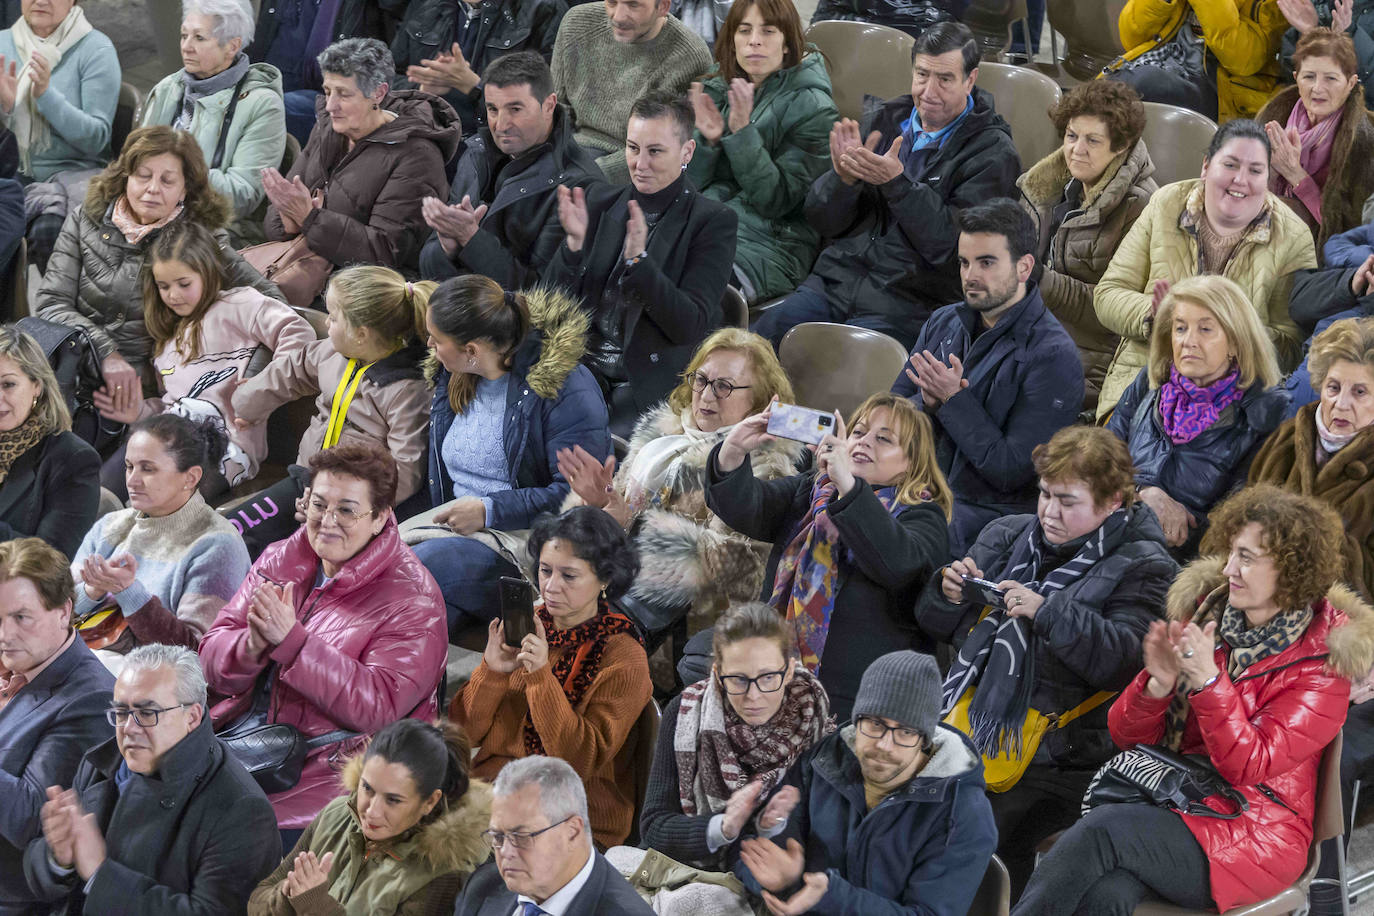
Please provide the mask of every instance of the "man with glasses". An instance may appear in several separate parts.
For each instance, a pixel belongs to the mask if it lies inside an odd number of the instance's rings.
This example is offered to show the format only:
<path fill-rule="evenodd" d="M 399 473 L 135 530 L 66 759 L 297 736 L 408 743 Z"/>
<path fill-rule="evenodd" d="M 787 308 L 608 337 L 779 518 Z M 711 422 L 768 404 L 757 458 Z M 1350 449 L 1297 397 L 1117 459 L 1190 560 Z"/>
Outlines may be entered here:
<path fill-rule="evenodd" d="M 473 873 L 456 905 L 455 916 L 652 916 L 653 911 L 593 847 L 584 788 L 574 769 L 561 759 L 533 755 L 506 764 L 494 782 L 489 829 L 483 833 L 494 849 L 495 862 Z"/>
<path fill-rule="evenodd" d="M 50 785 L 41 813 L 43 836 L 29 843 L 23 871 L 35 896 L 73 914 L 242 914 L 253 887 L 280 861 L 281 851 L 275 816 L 262 790 L 212 733 L 206 706 L 207 687 L 195 652 L 185 647 L 149 644 L 129 652 L 113 690 L 113 701 L 106 715 L 116 735 L 84 755 L 70 789 Z"/>
<path fill-rule="evenodd" d="M 825 738 L 793 768 L 784 784 L 800 784 L 800 800 L 785 822 L 742 843 L 737 875 L 779 916 L 807 913 L 920 914 L 965 916 L 995 850 L 997 836 L 984 788 L 981 760 L 963 734 L 938 724 L 942 679 L 933 657 L 906 650 L 880 656 L 864 673 L 853 709 L 853 723 Z"/>

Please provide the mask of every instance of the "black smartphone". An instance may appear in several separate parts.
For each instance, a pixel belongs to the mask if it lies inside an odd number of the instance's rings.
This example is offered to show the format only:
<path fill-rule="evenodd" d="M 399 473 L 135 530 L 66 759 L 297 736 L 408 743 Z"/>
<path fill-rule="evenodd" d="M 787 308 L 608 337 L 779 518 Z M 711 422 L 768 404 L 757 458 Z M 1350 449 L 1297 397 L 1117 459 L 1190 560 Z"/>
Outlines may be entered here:
<path fill-rule="evenodd" d="M 997 609 L 1005 609 L 1005 594 L 996 584 L 988 580 L 970 576 L 963 579 L 963 596 L 965 601 L 973 601 Z"/>
<path fill-rule="evenodd" d="M 508 577 L 501 577 L 499 581 L 501 613 L 504 631 L 504 643 L 511 648 L 519 648 L 525 636 L 535 632 L 533 603 L 534 599 L 534 590 L 532 585 L 524 579 Z"/>

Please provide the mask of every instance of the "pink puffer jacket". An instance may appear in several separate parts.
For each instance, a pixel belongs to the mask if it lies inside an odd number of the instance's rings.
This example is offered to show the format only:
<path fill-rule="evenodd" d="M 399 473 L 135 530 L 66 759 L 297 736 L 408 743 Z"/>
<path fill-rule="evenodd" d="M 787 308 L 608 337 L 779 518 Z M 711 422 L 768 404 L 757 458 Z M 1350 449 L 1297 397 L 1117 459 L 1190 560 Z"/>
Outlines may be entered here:
<path fill-rule="evenodd" d="M 438 586 L 410 549 L 401 542 L 394 516 L 371 542 L 320 589 L 315 587 L 319 561 L 302 529 L 264 552 L 243 584 L 219 614 L 200 644 L 201 662 L 211 689 L 228 697 L 211 710 L 217 729 L 231 722 L 250 707 L 254 685 L 269 662 L 277 665 L 271 693 L 271 720 L 295 725 L 307 738 L 340 729 L 370 734 L 407 715 L 431 721 L 437 714 L 436 692 L 446 660 L 447 634 L 444 602 Z M 340 790 L 336 764 L 363 743 L 361 738 L 324 747 L 307 758 L 300 782 L 294 788 L 270 796 L 282 829 L 304 828 Z M 252 591 L 264 577 L 279 583 L 294 583 L 297 622 L 279 646 L 257 658 L 248 652 L 246 614 Z"/>

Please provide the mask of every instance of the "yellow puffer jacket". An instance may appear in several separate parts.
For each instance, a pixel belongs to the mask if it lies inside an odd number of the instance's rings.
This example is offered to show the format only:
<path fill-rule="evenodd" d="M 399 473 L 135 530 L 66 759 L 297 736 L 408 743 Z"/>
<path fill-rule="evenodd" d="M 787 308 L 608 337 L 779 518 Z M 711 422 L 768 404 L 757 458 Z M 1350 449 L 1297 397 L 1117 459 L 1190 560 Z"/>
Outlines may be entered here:
<path fill-rule="evenodd" d="M 1123 64 L 1172 39 L 1183 23 L 1190 7 L 1196 14 L 1207 50 L 1217 60 L 1217 76 L 1219 120 L 1223 123 L 1233 118 L 1252 118 L 1273 92 L 1279 77 L 1278 53 L 1282 36 L 1289 24 L 1278 8 L 1278 0 L 1145 0 L 1129 0 L 1120 14 L 1118 22 L 1121 41 L 1126 53 L 1105 68 L 1104 74 L 1119 70 Z"/>
<path fill-rule="evenodd" d="M 1097 410 L 1098 420 L 1104 419 L 1147 361 L 1153 286 L 1158 279 L 1174 283 L 1199 273 L 1199 248 L 1195 228 L 1204 217 L 1202 180 L 1191 179 L 1167 185 L 1157 190 L 1116 251 L 1094 291 L 1094 307 L 1101 325 L 1122 337 L 1101 388 Z M 1297 361 L 1303 336 L 1289 315 L 1289 298 L 1295 270 L 1317 267 L 1312 235 L 1305 223 L 1276 196 L 1268 192 L 1261 218 L 1246 232 L 1222 273 L 1240 286 L 1259 315 L 1277 349 L 1281 370 L 1291 370 Z"/>

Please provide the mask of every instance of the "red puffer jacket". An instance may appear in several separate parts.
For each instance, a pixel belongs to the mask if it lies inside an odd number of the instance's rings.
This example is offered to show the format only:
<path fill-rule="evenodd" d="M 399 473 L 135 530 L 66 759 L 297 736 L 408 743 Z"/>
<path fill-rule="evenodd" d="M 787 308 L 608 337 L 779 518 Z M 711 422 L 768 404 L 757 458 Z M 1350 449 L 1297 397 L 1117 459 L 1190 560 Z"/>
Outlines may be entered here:
<path fill-rule="evenodd" d="M 1317 776 L 1323 751 L 1345 723 L 1351 678 L 1367 673 L 1374 659 L 1374 611 L 1345 586 L 1337 585 L 1311 607 L 1315 616 L 1300 640 L 1283 651 L 1255 663 L 1233 682 L 1226 672 L 1227 649 L 1219 642 L 1214 661 L 1222 673 L 1214 685 L 1192 697 L 1180 751 L 1187 754 L 1207 754 L 1221 775 L 1242 792 L 1250 804 L 1247 813 L 1229 820 L 1181 815 L 1209 859 L 1212 895 L 1220 911 L 1268 898 L 1294 882 L 1305 867 L 1312 838 Z M 1143 670 L 1110 708 L 1109 725 L 1114 740 L 1124 748 L 1162 741 L 1169 698 L 1155 699 L 1144 692 L 1149 675 Z M 1170 590 L 1168 605 L 1170 619 L 1188 620 L 1204 608 L 1223 608 L 1228 596 L 1222 558 L 1203 558 L 1184 569 Z M 1233 808 L 1220 798 L 1212 805 L 1223 812 Z M 1263 795 L 1262 783 L 1276 798 Z"/>
<path fill-rule="evenodd" d="M 437 714 L 436 690 L 447 658 L 446 612 L 440 589 L 412 551 L 402 543 L 393 516 L 374 539 L 321 588 L 314 587 L 320 563 L 303 529 L 266 549 L 241 587 L 221 611 L 200 644 L 201 662 L 211 689 L 229 697 L 210 711 L 217 728 L 230 723 L 249 708 L 255 683 L 269 662 L 278 665 L 271 693 L 270 720 L 292 724 L 308 737 L 340 729 L 369 734 L 407 715 L 431 721 Z M 360 738 L 313 751 L 295 788 L 270 796 L 282 829 L 304 828 L 341 789 L 335 765 L 363 742 Z M 248 653 L 246 613 L 252 591 L 264 577 L 279 583 L 294 583 L 297 621 L 282 643 L 258 658 Z"/>

